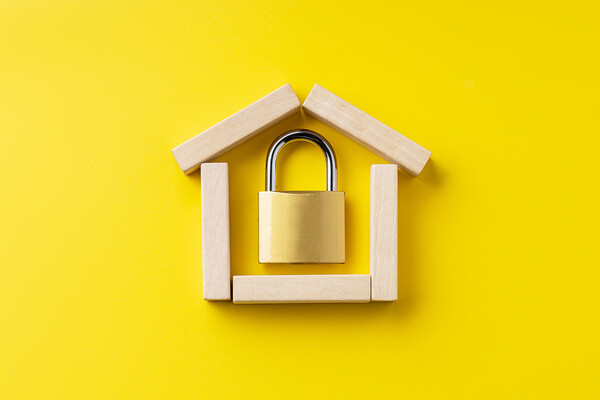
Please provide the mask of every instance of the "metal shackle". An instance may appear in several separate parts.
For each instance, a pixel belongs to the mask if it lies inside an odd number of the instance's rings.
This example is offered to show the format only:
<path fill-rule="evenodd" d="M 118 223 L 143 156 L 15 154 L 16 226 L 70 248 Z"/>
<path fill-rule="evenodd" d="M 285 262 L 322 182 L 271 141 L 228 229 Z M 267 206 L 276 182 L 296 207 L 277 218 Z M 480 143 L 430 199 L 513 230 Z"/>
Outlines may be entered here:
<path fill-rule="evenodd" d="M 313 131 L 304 129 L 299 130 L 292 130 L 285 133 L 278 137 L 271 145 L 268 152 L 266 164 L 266 191 L 276 191 L 276 164 L 278 153 L 284 146 L 290 142 L 298 140 L 307 141 L 317 145 L 324 152 L 326 163 L 327 186 L 327 191 L 337 191 L 337 169 L 335 153 L 329 142 L 319 134 Z"/>

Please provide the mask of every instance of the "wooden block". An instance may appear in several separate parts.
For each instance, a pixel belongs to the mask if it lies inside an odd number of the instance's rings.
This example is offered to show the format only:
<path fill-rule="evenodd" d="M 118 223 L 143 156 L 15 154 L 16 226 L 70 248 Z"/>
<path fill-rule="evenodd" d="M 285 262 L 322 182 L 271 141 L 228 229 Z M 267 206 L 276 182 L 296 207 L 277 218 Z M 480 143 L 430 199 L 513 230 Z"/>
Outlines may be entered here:
<path fill-rule="evenodd" d="M 397 165 L 408 174 L 415 176 L 419 175 L 431 155 L 430 151 L 417 144 L 391 128 L 317 84 L 316 83 L 302 106 L 306 112 L 364 146 L 388 161 Z"/>
<path fill-rule="evenodd" d="M 393 164 L 371 165 L 370 200 L 370 263 L 371 285 L 371 301 L 397 301 L 398 295 L 398 166 Z"/>
<path fill-rule="evenodd" d="M 254 275 L 250 276 L 233 276 L 233 302 L 237 304 L 250 303 L 256 304 L 267 303 L 365 303 L 370 301 L 370 275 Z"/>
<path fill-rule="evenodd" d="M 198 169 L 201 163 L 208 161 L 230 150 L 275 124 L 297 112 L 300 108 L 300 103 L 290 84 L 286 84 L 273 92 L 185 142 L 172 150 L 175 159 L 184 173 L 188 174 Z"/>
<path fill-rule="evenodd" d="M 205 300 L 231 300 L 230 263 L 230 241 L 229 218 L 229 190 L 228 163 L 203 163 L 201 167 L 202 241 L 203 294 Z"/>

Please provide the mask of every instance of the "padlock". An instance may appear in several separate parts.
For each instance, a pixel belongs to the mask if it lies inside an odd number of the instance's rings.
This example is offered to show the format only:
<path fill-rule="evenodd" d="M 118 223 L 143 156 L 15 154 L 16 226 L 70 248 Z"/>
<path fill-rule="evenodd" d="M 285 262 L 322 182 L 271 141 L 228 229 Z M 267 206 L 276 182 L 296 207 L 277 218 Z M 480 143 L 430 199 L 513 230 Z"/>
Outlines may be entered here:
<path fill-rule="evenodd" d="M 337 170 L 335 154 L 329 142 L 318 133 L 308 130 L 293 130 L 283 134 L 274 141 L 268 152 L 266 167 L 266 191 L 259 193 L 259 263 L 345 263 L 345 229 L 344 192 L 337 191 Z M 279 151 L 288 143 L 297 140 L 307 141 L 318 145 L 325 154 L 327 179 L 326 184 L 327 191 L 276 191 L 276 162 Z"/>

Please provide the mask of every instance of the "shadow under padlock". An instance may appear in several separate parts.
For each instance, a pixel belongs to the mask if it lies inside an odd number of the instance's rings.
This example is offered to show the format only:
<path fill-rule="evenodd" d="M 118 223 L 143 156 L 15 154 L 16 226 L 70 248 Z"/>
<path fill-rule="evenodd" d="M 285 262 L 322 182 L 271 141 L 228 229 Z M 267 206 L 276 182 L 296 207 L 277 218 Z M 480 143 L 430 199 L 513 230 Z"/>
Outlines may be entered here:
<path fill-rule="evenodd" d="M 329 142 L 316 132 L 302 129 L 289 131 L 278 137 L 269 148 L 266 165 L 266 190 L 259 193 L 259 263 L 304 263 L 308 264 L 325 263 L 345 263 L 345 249 L 344 192 L 337 192 L 337 167 L 335 154 Z M 327 184 L 327 191 L 276 191 L 276 163 L 279 152 L 288 143 L 300 140 L 316 144 L 324 153 L 326 162 Z"/>

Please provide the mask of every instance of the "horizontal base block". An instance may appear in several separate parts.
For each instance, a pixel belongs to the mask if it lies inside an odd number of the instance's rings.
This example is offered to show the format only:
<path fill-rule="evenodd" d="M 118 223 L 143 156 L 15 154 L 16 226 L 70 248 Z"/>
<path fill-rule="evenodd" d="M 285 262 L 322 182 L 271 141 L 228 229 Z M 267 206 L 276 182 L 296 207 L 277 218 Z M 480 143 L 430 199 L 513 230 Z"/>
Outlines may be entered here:
<path fill-rule="evenodd" d="M 371 275 L 246 275 L 233 277 L 233 302 L 237 304 L 300 303 L 369 303 L 371 295 Z"/>

